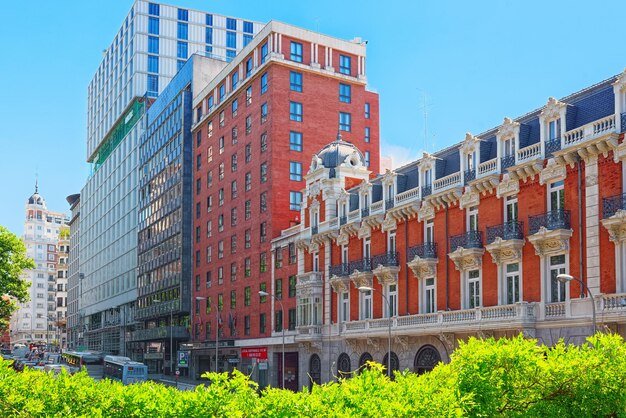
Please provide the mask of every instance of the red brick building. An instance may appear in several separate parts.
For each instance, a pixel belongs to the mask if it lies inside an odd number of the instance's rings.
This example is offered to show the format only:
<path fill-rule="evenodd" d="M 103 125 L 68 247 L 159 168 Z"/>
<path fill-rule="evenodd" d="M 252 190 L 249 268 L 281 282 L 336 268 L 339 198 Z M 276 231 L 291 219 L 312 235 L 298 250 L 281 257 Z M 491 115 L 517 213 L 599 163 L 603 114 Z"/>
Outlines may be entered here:
<path fill-rule="evenodd" d="M 357 146 L 336 141 L 317 152 L 306 176 L 302 213 L 303 223 L 284 231 L 272 244 L 277 255 L 293 245 L 297 247 L 296 328 L 293 347 L 299 347 L 299 387 L 310 385 L 308 376 L 321 383 L 340 373 L 350 373 L 371 359 L 397 370 L 429 371 L 439 361 L 447 361 L 458 340 L 474 336 L 512 336 L 521 333 L 552 345 L 561 337 L 570 343 L 582 343 L 595 327 L 626 334 L 626 201 L 624 190 L 626 147 L 623 139 L 626 128 L 626 72 L 559 100 L 550 98 L 545 106 L 476 136 L 468 134 L 462 142 L 372 179 Z M 284 276 L 280 268 L 274 269 L 275 278 Z"/>
<path fill-rule="evenodd" d="M 287 228 L 300 223 L 301 191 L 305 186 L 304 177 L 312 155 L 339 132 L 343 139 L 359 146 L 373 171 L 377 171 L 379 163 L 378 95 L 366 90 L 365 63 L 365 45 L 359 41 L 344 41 L 277 22 L 270 22 L 194 99 L 194 201 L 194 307 L 193 318 L 194 362 L 200 371 L 214 369 L 216 322 L 221 321 L 219 340 L 225 348 L 218 356 L 218 369 L 226 370 L 239 362 L 239 346 L 251 345 L 242 340 L 254 339 L 258 345 L 261 338 L 266 346 L 274 330 L 281 330 L 283 325 L 295 330 L 295 297 L 291 297 L 288 276 L 276 287 L 271 274 L 271 239 Z M 269 308 L 277 301 L 272 295 L 282 299 L 285 314 L 272 322 Z M 270 293 L 269 297 L 259 296 L 259 290 Z M 295 277 L 291 284 L 291 292 L 295 291 Z M 251 364 L 242 359 L 241 367 Z"/>

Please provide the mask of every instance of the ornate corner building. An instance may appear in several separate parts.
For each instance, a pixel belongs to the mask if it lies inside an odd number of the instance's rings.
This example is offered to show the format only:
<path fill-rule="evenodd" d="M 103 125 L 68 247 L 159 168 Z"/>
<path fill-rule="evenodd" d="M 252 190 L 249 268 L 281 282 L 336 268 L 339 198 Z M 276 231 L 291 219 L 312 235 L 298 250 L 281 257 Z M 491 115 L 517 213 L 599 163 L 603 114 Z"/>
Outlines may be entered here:
<path fill-rule="evenodd" d="M 295 262 L 296 328 L 286 350 L 298 353 L 298 380 L 300 387 L 354 371 L 371 359 L 386 365 L 390 354 L 391 369 L 424 372 L 440 361 L 446 362 L 459 341 L 471 337 L 527 335 L 549 345 L 561 338 L 579 344 L 592 332 L 595 320 L 599 329 L 626 334 L 626 275 L 625 270 L 626 208 L 623 132 L 626 128 L 626 72 L 561 99 L 550 98 L 545 106 L 516 119 L 505 118 L 503 124 L 477 136 L 469 134 L 457 144 L 372 179 L 359 148 L 343 141 L 333 142 L 314 155 L 307 174 L 300 217 L 303 223 L 283 231 L 272 243 L 273 260 L 283 260 L 285 250 Z M 281 263 L 272 263 L 272 277 L 280 281 L 289 273 Z M 574 280 L 563 283 L 556 278 L 563 273 L 584 281 L 594 299 Z M 275 340 L 269 350 L 281 351 Z"/>

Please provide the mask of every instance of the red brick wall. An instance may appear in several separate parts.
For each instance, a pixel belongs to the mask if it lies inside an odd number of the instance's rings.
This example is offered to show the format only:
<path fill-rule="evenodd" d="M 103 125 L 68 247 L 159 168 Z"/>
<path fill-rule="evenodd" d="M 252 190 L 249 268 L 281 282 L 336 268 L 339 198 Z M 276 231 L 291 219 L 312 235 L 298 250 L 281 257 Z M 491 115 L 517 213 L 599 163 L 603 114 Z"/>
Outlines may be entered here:
<path fill-rule="evenodd" d="M 622 163 L 615 163 L 612 151 L 606 158 L 602 156 L 598 156 L 598 178 L 601 179 L 598 183 L 599 187 L 599 220 L 603 219 L 602 212 L 602 199 L 607 197 L 622 194 Z M 599 230 L 600 248 L 600 289 L 601 293 L 616 293 L 615 249 L 615 244 L 609 241 L 609 235 L 607 229 L 603 227 L 600 220 Z"/>

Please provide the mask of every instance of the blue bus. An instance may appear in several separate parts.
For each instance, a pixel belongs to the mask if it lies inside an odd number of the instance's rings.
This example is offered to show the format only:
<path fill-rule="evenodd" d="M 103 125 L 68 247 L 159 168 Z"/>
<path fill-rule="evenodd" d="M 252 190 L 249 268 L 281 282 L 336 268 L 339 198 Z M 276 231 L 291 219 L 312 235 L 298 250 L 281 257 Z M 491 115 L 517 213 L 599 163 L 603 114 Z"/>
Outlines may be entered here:
<path fill-rule="evenodd" d="M 121 381 L 124 385 L 129 384 L 146 381 L 148 378 L 148 367 L 142 363 L 133 361 L 129 357 L 108 355 L 104 357 L 103 378 Z"/>

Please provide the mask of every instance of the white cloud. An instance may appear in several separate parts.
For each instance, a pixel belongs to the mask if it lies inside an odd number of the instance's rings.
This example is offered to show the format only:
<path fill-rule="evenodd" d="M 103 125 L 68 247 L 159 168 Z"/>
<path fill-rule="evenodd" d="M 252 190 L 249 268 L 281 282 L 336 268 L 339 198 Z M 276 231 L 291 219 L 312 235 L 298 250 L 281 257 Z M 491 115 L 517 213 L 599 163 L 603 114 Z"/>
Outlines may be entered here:
<path fill-rule="evenodd" d="M 381 141 L 381 157 L 392 157 L 392 165 L 394 169 L 416 160 L 422 156 L 423 150 L 417 147 L 413 148 L 392 144 L 386 143 L 388 142 Z"/>

